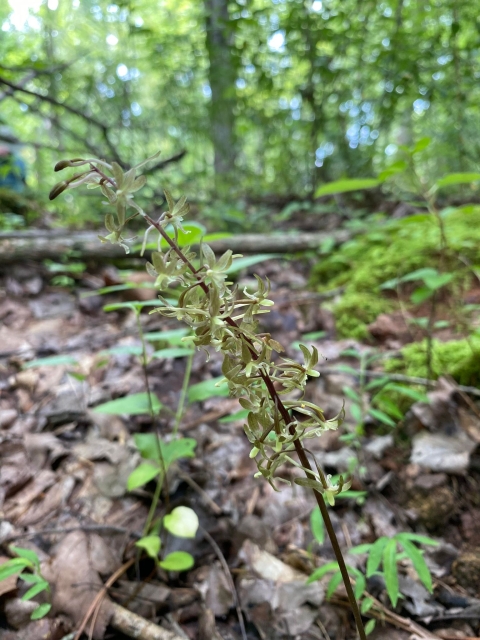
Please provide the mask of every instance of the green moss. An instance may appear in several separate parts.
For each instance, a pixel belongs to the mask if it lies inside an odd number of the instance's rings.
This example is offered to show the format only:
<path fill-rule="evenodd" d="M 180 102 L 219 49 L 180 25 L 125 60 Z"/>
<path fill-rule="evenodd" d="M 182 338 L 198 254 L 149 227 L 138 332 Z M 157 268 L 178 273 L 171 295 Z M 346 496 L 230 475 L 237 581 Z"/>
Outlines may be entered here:
<path fill-rule="evenodd" d="M 439 268 L 440 233 L 436 219 L 431 214 L 421 214 L 386 223 L 372 222 L 373 229 L 355 237 L 329 256 L 321 260 L 312 271 L 311 284 L 321 291 L 329 290 L 341 286 L 345 287 L 343 300 L 333 307 L 340 335 L 361 338 L 367 334 L 366 325 L 374 319 L 373 312 L 383 313 L 390 303 L 381 285 L 388 280 L 400 277 L 422 267 Z M 472 206 L 450 210 L 444 214 L 445 230 L 449 246 L 453 254 L 460 254 L 474 264 L 480 264 L 480 207 Z M 462 265 L 454 260 L 449 264 L 444 264 L 442 270 L 457 269 Z M 365 312 L 366 305 L 371 305 L 372 313 Z"/>
<path fill-rule="evenodd" d="M 379 314 L 389 311 L 392 307 L 391 301 L 377 296 L 371 296 L 367 293 L 347 292 L 334 307 L 333 311 L 336 321 L 337 337 L 352 337 L 360 340 L 367 337 L 367 325 L 374 321 Z"/>
<path fill-rule="evenodd" d="M 474 337 L 469 340 L 465 339 L 442 342 L 434 339 L 432 347 L 432 373 L 435 378 L 447 374 L 451 375 L 459 384 L 475 386 L 480 386 L 480 338 Z M 414 377 L 427 377 L 427 343 L 424 339 L 422 342 L 414 343 L 405 346 L 401 351 L 401 358 L 386 360 L 384 367 L 386 372 L 399 372 Z"/>

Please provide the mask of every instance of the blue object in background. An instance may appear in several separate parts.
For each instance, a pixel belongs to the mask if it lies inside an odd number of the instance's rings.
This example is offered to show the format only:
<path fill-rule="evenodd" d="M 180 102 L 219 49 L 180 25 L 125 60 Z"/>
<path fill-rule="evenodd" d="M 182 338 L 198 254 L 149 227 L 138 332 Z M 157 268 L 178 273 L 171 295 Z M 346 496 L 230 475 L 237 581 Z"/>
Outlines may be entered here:
<path fill-rule="evenodd" d="M 26 165 L 22 158 L 9 152 L 9 155 L 0 155 L 0 188 L 5 188 L 20 193 L 24 191 L 26 186 Z"/>

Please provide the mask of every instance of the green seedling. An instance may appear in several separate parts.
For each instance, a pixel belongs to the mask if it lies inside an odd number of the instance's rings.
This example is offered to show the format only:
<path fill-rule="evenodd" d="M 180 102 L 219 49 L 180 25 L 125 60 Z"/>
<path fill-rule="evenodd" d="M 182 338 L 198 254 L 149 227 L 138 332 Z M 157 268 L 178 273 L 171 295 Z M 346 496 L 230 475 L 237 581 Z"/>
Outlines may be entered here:
<path fill-rule="evenodd" d="M 12 575 L 16 575 L 27 584 L 32 585 L 20 599 L 26 601 L 30 600 L 44 591 L 50 596 L 50 585 L 42 576 L 40 568 L 40 562 L 37 554 L 33 550 L 17 547 L 12 545 L 9 550 L 17 556 L 0 565 L 0 582 Z M 46 616 L 51 608 L 51 603 L 44 603 L 38 605 L 31 614 L 31 620 L 37 620 Z"/>

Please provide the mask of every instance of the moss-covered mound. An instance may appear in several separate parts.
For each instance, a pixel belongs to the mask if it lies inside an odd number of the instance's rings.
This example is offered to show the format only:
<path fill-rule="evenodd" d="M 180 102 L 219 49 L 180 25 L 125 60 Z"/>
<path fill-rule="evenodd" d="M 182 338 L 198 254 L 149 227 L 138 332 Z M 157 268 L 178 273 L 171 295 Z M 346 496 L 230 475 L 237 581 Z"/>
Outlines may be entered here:
<path fill-rule="evenodd" d="M 444 343 L 433 339 L 432 348 L 432 374 L 436 379 L 441 375 L 450 374 L 459 384 L 480 387 L 480 337 L 473 337 L 469 339 L 453 340 Z M 407 345 L 401 349 L 401 358 L 394 358 L 385 361 L 384 366 L 386 372 L 398 372 L 415 377 L 427 377 L 427 341 L 423 341 Z"/>
<path fill-rule="evenodd" d="M 344 286 L 345 290 L 341 301 L 333 307 L 339 336 L 361 338 L 367 335 L 366 325 L 380 313 L 391 311 L 392 301 L 380 287 L 388 280 L 404 276 L 419 268 L 428 267 L 439 268 L 440 246 L 440 232 L 436 218 L 429 214 L 421 214 L 386 223 L 380 218 L 372 218 L 372 229 L 355 237 L 316 265 L 312 271 L 311 283 L 322 291 Z M 480 264 L 480 206 L 469 206 L 455 209 L 451 208 L 442 212 L 448 244 L 452 255 L 460 255 L 474 264 Z M 460 267 L 461 263 L 454 260 L 442 267 L 452 269 Z"/>

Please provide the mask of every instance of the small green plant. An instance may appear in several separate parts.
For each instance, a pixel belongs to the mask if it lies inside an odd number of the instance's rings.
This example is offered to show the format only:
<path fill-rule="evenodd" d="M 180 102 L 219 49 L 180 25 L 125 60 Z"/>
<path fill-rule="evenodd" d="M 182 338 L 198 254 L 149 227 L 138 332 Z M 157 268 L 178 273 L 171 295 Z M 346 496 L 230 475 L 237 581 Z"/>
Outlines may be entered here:
<path fill-rule="evenodd" d="M 355 554 L 367 553 L 366 572 L 366 578 L 376 575 L 382 575 L 385 581 L 386 590 L 392 605 L 396 606 L 400 593 L 398 575 L 398 563 L 406 557 L 410 560 L 420 580 L 430 593 L 433 589 L 431 574 L 423 557 L 423 552 L 413 543 L 436 546 L 437 542 L 429 537 L 414 533 L 401 532 L 391 538 L 384 536 L 377 539 L 375 543 L 369 544 L 363 544 L 353 548 L 349 552 Z M 403 551 L 398 551 L 399 546 Z M 382 565 L 383 571 L 379 570 Z"/>
<path fill-rule="evenodd" d="M 33 550 L 17 547 L 12 545 L 9 550 L 17 556 L 0 565 L 0 581 L 15 574 L 27 584 L 32 585 L 26 592 L 21 599 L 25 601 L 30 600 L 44 591 L 50 596 L 50 585 L 42 576 L 40 568 L 40 562 L 37 554 Z M 51 603 L 42 603 L 35 608 L 31 615 L 31 620 L 37 620 L 42 618 L 47 615 L 51 608 Z"/>
<path fill-rule="evenodd" d="M 156 522 L 154 528 L 148 535 L 144 536 L 136 542 L 136 546 L 141 549 L 145 550 L 148 556 L 155 560 L 158 566 L 168 571 L 184 571 L 189 569 L 194 565 L 194 560 L 191 554 L 183 551 L 179 551 L 171 552 L 162 559 L 159 559 L 162 543 L 160 532 L 162 527 L 167 531 L 177 537 L 184 538 L 194 538 L 198 529 L 199 523 L 198 518 L 194 511 L 188 507 L 180 506 L 172 510 L 172 512 Z"/>

